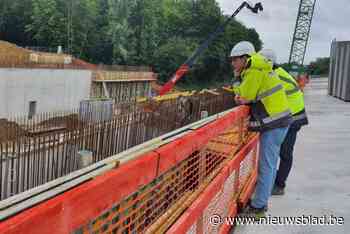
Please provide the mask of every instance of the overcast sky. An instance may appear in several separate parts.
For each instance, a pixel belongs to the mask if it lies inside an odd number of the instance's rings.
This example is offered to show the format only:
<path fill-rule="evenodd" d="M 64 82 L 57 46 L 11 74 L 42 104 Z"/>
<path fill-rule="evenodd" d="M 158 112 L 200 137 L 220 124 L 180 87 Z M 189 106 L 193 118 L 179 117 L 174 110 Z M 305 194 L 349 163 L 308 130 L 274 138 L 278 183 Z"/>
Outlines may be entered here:
<path fill-rule="evenodd" d="M 287 62 L 289 57 L 291 43 L 295 25 L 300 0 L 260 0 L 264 6 L 264 12 L 259 15 L 252 14 L 246 9 L 241 12 L 236 18 L 247 26 L 255 28 L 260 35 L 265 48 L 273 48 L 278 54 L 278 62 Z M 350 0 L 317 0 L 312 24 L 310 37 L 305 59 L 306 64 L 318 57 L 324 57 L 329 56 L 330 44 L 333 39 L 342 40 L 350 40 L 350 26 L 348 22 L 350 21 Z M 242 0 L 217 0 L 225 14 L 232 14 L 235 9 L 242 3 Z M 253 4 L 258 1 L 252 0 Z"/>

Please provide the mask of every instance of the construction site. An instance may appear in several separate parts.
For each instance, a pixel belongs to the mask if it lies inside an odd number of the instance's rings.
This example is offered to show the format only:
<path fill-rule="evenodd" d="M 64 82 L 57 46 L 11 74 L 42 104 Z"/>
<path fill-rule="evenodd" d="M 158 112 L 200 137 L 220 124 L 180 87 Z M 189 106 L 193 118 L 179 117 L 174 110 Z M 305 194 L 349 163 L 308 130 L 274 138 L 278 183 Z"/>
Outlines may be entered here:
<path fill-rule="evenodd" d="M 350 205 L 350 146 L 350 42 L 333 40 L 330 45 L 329 74 L 321 77 L 310 77 L 303 69 L 311 30 L 316 0 L 300 0 L 288 64 L 296 90 L 302 92 L 309 124 L 300 131 L 294 149 L 293 167 L 286 194 L 282 196 L 271 196 L 266 211 L 265 223 L 240 223 L 237 219 L 251 203 L 259 180 L 262 138 L 262 133 L 250 130 L 250 122 L 253 114 L 251 104 L 239 105 L 237 95 L 230 87 L 211 88 L 198 90 L 185 90 L 177 85 L 191 70 L 197 60 L 243 9 L 257 16 L 265 10 L 262 3 L 243 2 L 231 16 L 204 40 L 183 64 L 178 64 L 178 68 L 163 85 L 153 68 L 146 66 L 107 65 L 91 63 L 62 51 L 61 45 L 52 53 L 22 47 L 0 39 L 0 234 L 37 233 L 72 233 L 77 234 L 94 233 L 174 233 L 223 234 L 282 233 L 349 233 Z M 286 221 L 287 217 L 301 220 Z"/>

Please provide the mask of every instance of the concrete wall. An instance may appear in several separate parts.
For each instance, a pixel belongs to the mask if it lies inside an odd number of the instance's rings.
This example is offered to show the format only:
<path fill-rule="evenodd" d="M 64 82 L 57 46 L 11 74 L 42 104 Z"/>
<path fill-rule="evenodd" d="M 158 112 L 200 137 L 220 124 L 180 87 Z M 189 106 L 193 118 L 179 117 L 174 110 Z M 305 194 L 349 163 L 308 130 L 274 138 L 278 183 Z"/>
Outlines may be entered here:
<path fill-rule="evenodd" d="M 37 113 L 43 112 L 63 110 L 68 110 L 74 108 L 78 108 L 81 100 L 89 98 L 91 86 L 91 72 L 86 70 L 32 69 L 23 69 L 11 68 L 7 69 L 0 68 L 0 118 L 8 117 L 12 115 L 24 114 L 27 115 L 29 110 L 29 101 L 37 101 L 36 110 Z"/>

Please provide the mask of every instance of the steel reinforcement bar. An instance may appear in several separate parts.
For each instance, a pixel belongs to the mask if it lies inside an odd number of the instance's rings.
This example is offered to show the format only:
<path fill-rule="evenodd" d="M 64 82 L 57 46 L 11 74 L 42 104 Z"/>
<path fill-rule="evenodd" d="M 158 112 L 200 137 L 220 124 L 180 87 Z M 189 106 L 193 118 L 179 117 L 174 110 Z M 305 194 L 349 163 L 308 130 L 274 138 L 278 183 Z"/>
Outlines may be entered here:
<path fill-rule="evenodd" d="M 209 220 L 211 215 L 218 214 L 222 217 L 236 215 L 237 207 L 244 206 L 251 194 L 256 180 L 259 136 L 247 131 L 247 121 L 250 110 L 246 107 L 238 107 L 189 125 L 118 154 L 51 183 L 20 196 L 0 202 L 0 233 L 166 233 L 227 233 L 230 227 L 225 225 L 210 225 Z"/>

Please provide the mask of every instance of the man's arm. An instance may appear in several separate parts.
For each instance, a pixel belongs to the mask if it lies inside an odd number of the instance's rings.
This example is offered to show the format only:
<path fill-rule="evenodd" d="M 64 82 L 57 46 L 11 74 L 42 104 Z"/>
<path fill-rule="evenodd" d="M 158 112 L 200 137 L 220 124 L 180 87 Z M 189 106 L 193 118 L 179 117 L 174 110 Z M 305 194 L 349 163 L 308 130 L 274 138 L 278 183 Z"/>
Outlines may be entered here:
<path fill-rule="evenodd" d="M 240 85 L 233 88 L 233 90 L 237 96 L 238 95 L 242 100 L 245 100 L 249 102 L 256 100 L 257 95 L 261 85 L 263 76 L 262 72 L 261 72 L 257 70 L 250 70 L 245 76 L 243 80 Z"/>

